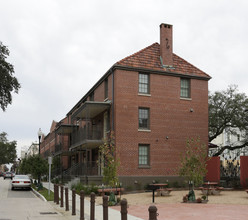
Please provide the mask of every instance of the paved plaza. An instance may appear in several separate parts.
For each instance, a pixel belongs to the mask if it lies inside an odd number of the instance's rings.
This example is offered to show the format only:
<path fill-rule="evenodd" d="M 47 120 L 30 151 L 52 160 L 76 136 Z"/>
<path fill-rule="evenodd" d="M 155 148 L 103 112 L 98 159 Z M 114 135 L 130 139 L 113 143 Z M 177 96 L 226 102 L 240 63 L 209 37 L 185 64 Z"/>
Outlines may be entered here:
<path fill-rule="evenodd" d="M 225 190 L 218 195 L 209 196 L 209 202 L 206 204 L 190 204 L 182 203 L 182 196 L 189 192 L 186 190 L 173 190 L 169 196 L 165 196 L 155 197 L 155 203 L 152 203 L 152 192 L 129 194 L 122 195 L 122 198 L 126 198 L 128 202 L 128 220 L 148 220 L 149 216 L 148 207 L 154 204 L 157 208 L 158 220 L 177 220 L 181 219 L 188 220 L 211 220 L 244 220 L 248 219 L 248 194 L 243 190 L 236 191 L 232 190 Z M 109 220 L 121 220 L 120 210 L 120 206 L 109 207 Z M 102 220 L 102 197 L 98 196 L 96 199 L 96 220 Z M 88 197 L 85 198 L 85 205 L 86 219 L 89 219 L 90 201 Z M 77 216 L 79 216 L 80 199 L 78 195 L 76 204 L 77 210 Z M 52 206 L 56 207 L 57 211 L 62 210 L 65 210 L 52 202 Z M 203 194 L 198 190 L 196 190 L 196 197 L 199 197 Z"/>

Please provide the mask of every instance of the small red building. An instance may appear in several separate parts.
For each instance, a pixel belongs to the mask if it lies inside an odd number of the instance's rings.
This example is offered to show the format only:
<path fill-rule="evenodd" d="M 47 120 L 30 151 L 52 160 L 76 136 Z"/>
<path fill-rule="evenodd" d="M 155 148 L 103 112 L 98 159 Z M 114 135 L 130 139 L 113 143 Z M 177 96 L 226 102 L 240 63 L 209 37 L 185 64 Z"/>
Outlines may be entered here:
<path fill-rule="evenodd" d="M 179 165 L 181 153 L 185 151 L 186 139 L 199 136 L 202 142 L 208 143 L 208 81 L 211 77 L 180 57 L 173 53 L 173 25 L 160 24 L 160 43 L 155 43 L 115 63 L 75 106 L 67 113 L 66 118 L 52 126 L 50 133 L 43 139 L 41 152 L 45 155 L 50 154 L 61 157 L 60 166 L 63 175 L 78 175 L 83 179 L 92 180 L 101 179 L 102 169 L 96 162 L 99 157 L 99 146 L 103 143 L 103 139 L 110 131 L 114 131 L 118 157 L 120 162 L 118 173 L 120 181 L 127 186 L 131 186 L 135 183 L 144 184 L 149 183 L 153 180 L 170 181 L 176 181 L 178 176 L 175 170 Z M 54 147 L 47 150 L 46 138 L 52 143 L 48 136 L 54 137 Z"/>

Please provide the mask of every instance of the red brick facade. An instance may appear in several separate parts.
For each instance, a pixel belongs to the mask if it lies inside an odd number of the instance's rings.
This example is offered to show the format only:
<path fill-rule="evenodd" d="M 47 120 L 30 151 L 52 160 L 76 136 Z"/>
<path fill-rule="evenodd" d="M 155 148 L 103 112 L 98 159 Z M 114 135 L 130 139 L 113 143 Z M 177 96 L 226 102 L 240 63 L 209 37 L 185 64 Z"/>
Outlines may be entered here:
<path fill-rule="evenodd" d="M 120 175 L 172 175 L 175 168 L 178 164 L 180 155 L 184 149 L 187 138 L 196 137 L 200 137 L 203 142 L 207 143 L 208 137 L 208 88 L 207 81 L 191 79 L 191 89 L 192 98 L 189 100 L 180 99 L 180 77 L 167 76 L 155 74 L 150 74 L 150 96 L 138 95 L 138 72 L 124 71 L 116 71 L 115 74 L 116 85 L 115 90 L 115 121 L 116 143 L 121 163 Z M 150 168 L 140 169 L 138 166 L 138 144 L 150 144 Z M 138 131 L 138 107 L 146 107 L 150 109 L 150 131 Z M 193 108 L 193 112 L 189 111 Z"/>
<path fill-rule="evenodd" d="M 115 134 L 117 153 L 120 163 L 118 174 L 122 179 L 134 177 L 164 177 L 177 175 L 175 169 L 179 166 L 180 155 L 184 151 L 187 138 L 198 137 L 207 145 L 208 139 L 208 85 L 209 75 L 195 67 L 172 52 L 172 25 L 160 24 L 161 44 L 155 43 L 136 53 L 123 59 L 112 66 L 109 70 L 71 110 L 67 115 L 48 135 L 52 136 L 53 131 L 55 136 L 63 137 L 62 141 L 56 138 L 55 146 L 60 142 L 63 146 L 60 157 L 68 158 L 63 161 L 64 170 L 76 163 L 84 164 L 89 162 L 94 163 L 98 158 L 98 148 L 102 139 L 108 131 L 113 130 Z M 139 144 L 149 145 L 149 164 L 145 166 L 139 166 Z M 139 108 L 149 109 L 149 129 L 145 130 L 139 129 Z M 139 74 L 146 74 L 149 79 L 149 94 L 139 94 Z M 181 99 L 181 79 L 186 79 L 190 84 L 190 97 Z M 95 165 L 91 175 L 101 175 L 101 169 Z M 45 146 L 42 152 L 47 150 Z"/>

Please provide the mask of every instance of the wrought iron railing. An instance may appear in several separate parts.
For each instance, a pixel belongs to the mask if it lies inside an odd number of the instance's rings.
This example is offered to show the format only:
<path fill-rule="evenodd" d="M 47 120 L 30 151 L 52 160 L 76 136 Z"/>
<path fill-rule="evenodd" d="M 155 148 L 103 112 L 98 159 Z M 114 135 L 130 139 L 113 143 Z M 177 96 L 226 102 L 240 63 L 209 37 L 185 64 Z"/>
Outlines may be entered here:
<path fill-rule="evenodd" d="M 59 144 L 55 145 L 55 153 L 60 152 L 62 149 L 62 144 Z"/>
<path fill-rule="evenodd" d="M 75 164 L 71 167 L 67 169 L 67 170 L 63 172 L 63 175 L 78 176 L 83 176 L 87 175 L 88 176 L 92 176 L 99 175 L 98 172 L 98 165 L 96 161 L 91 161 L 93 162 L 81 163 Z"/>
<path fill-rule="evenodd" d="M 102 140 L 103 136 L 102 128 L 96 128 L 90 129 L 84 128 L 80 128 L 76 130 L 71 134 L 71 145 L 72 145 L 83 142 L 87 140 Z"/>

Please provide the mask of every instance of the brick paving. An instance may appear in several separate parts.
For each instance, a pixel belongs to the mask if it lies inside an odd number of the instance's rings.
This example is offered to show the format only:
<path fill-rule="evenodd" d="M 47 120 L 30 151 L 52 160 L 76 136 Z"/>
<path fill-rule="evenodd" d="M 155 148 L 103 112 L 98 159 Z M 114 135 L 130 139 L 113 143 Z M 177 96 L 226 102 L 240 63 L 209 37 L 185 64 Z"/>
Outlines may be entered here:
<path fill-rule="evenodd" d="M 246 205 L 212 204 L 187 204 L 181 203 L 179 204 L 155 204 L 158 210 L 158 220 L 177 220 L 181 219 L 186 220 L 244 220 L 248 220 L 248 206 Z M 128 209 L 128 214 L 147 220 L 149 216 L 148 211 L 149 205 L 130 205 Z M 117 206 L 115 209 L 120 210 Z"/>

